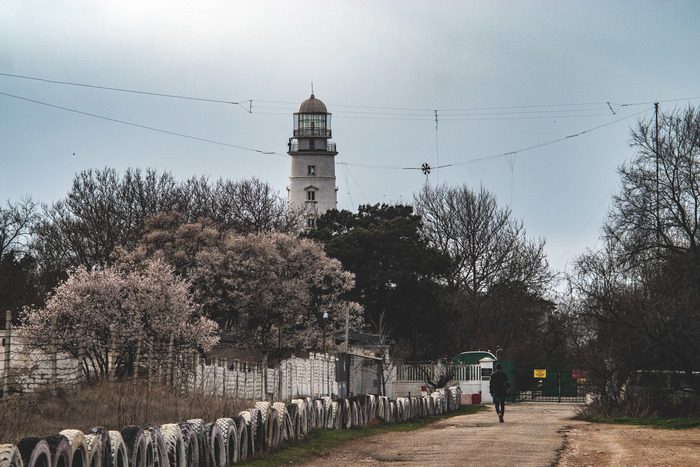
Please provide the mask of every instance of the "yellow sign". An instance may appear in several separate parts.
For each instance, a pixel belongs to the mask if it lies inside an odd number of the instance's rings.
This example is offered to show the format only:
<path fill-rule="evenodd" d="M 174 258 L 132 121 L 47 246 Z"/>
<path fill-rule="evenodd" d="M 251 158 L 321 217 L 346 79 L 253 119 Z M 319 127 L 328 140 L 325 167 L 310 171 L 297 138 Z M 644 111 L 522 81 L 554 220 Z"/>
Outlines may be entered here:
<path fill-rule="evenodd" d="M 534 378 L 541 379 L 545 379 L 546 377 L 546 369 L 535 369 L 534 372 Z"/>

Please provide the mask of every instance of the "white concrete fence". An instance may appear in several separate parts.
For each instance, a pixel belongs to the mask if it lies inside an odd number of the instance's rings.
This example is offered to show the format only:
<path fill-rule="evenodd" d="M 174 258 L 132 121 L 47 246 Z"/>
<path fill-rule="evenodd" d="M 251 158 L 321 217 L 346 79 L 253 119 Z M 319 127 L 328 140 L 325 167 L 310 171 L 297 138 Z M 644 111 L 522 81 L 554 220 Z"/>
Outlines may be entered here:
<path fill-rule="evenodd" d="M 200 358 L 196 358 L 195 363 L 189 371 L 185 370 L 184 387 L 191 391 L 198 391 L 247 400 L 266 400 L 289 401 L 295 398 L 308 396 L 313 398 L 338 394 L 335 378 L 335 359 L 332 355 L 311 353 L 308 358 L 291 357 L 270 368 L 263 364 L 251 364 L 238 361 L 229 361 L 225 359 L 214 359 L 209 363 Z"/>
<path fill-rule="evenodd" d="M 254 363 L 212 358 L 207 361 L 197 355 L 186 355 L 172 350 L 172 342 L 169 349 L 161 349 L 168 358 L 155 358 L 137 357 L 135 376 L 153 382 L 157 381 L 177 386 L 190 391 L 198 391 L 250 401 L 288 401 L 301 397 L 346 397 L 353 394 L 375 394 L 395 398 L 421 395 L 428 380 L 435 382 L 449 372 L 453 377 L 445 384 L 459 387 L 463 394 L 481 394 L 481 401 L 488 402 L 488 378 L 494 363 L 489 358 L 475 365 L 448 365 L 440 363 L 418 364 L 396 364 L 374 357 L 350 354 L 347 371 L 343 376 L 338 373 L 338 357 L 330 354 L 311 353 L 307 358 L 291 357 L 270 367 L 265 363 Z M 2 396 L 12 393 L 37 393 L 75 385 L 85 381 L 84 369 L 76 358 L 59 351 L 55 342 L 50 343 L 48 351 L 32 348 L 15 337 L 8 321 L 8 330 L 0 330 L 0 371 Z M 111 364 L 109 377 L 114 377 Z"/>

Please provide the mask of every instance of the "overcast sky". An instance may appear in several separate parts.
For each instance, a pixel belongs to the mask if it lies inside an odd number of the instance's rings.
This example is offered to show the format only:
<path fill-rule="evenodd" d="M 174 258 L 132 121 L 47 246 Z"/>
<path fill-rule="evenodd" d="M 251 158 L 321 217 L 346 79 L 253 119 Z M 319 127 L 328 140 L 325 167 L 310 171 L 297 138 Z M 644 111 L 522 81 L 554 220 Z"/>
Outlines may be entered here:
<path fill-rule="evenodd" d="M 293 113 L 312 90 L 333 115 L 333 138 L 339 152 L 336 163 L 339 208 L 356 211 L 359 204 L 409 202 L 424 183 L 487 188 L 524 223 L 529 236 L 546 238 L 550 265 L 561 270 L 587 248 L 594 248 L 618 180 L 616 168 L 634 155 L 629 145 L 630 129 L 640 119 L 652 119 L 655 100 L 663 111 L 700 103 L 700 1 L 303 1 L 1 0 L 0 15 L 0 200 L 16 201 L 27 195 L 48 204 L 65 196 L 76 173 L 89 168 L 150 168 L 170 172 L 179 180 L 201 175 L 236 180 L 257 177 L 273 185 L 285 198 L 289 172 L 288 139 L 292 133 Z M 47 82 L 56 81 L 218 101 L 183 99 Z M 424 162 L 433 168 L 428 178 L 419 169 Z"/>

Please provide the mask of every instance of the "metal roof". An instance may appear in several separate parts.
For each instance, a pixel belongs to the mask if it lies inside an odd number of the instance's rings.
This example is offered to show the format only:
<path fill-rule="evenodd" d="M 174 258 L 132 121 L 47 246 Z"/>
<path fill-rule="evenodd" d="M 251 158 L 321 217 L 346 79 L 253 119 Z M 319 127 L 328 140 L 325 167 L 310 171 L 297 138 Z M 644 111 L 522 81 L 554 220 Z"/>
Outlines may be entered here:
<path fill-rule="evenodd" d="M 299 108 L 298 113 L 327 113 L 327 109 L 324 103 L 320 100 L 315 98 L 314 94 L 311 94 L 310 98 L 303 101 Z"/>

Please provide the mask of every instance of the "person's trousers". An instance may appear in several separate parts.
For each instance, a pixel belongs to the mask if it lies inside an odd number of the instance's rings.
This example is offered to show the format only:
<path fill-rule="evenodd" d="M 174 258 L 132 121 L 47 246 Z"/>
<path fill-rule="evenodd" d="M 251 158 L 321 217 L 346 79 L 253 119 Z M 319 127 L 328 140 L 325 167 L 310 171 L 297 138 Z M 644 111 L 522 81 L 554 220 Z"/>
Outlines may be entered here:
<path fill-rule="evenodd" d="M 499 414 L 504 414 L 505 402 L 506 397 L 504 396 L 493 395 L 493 399 L 496 411 Z"/>

